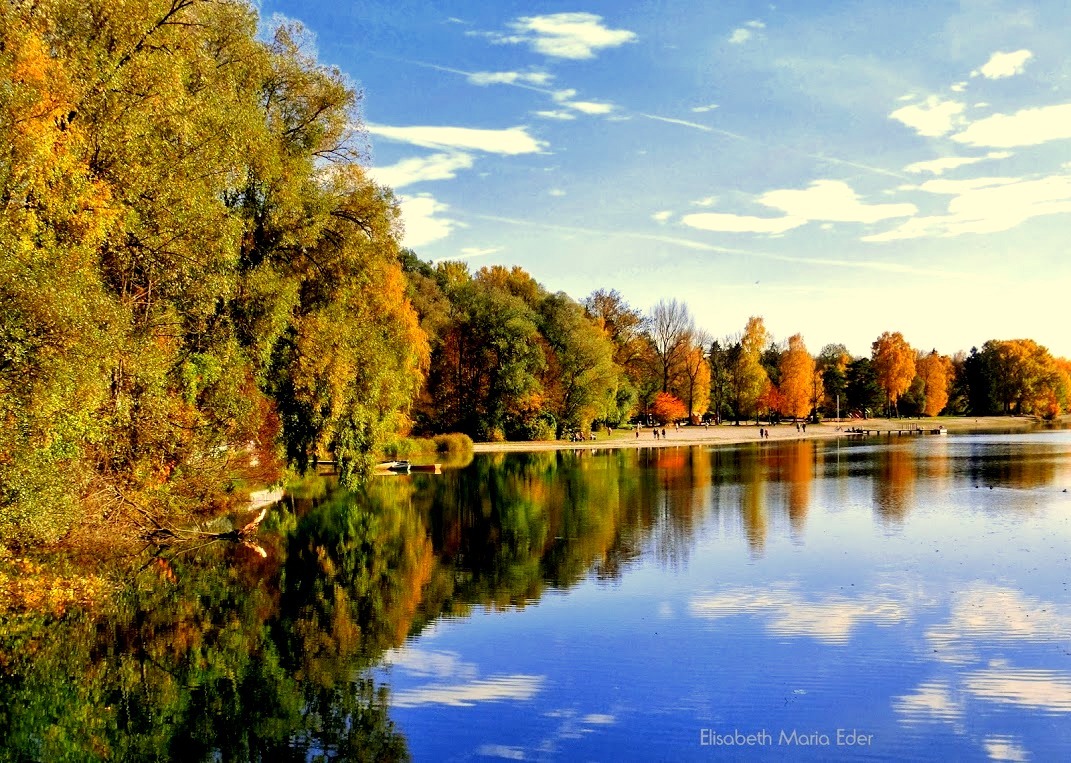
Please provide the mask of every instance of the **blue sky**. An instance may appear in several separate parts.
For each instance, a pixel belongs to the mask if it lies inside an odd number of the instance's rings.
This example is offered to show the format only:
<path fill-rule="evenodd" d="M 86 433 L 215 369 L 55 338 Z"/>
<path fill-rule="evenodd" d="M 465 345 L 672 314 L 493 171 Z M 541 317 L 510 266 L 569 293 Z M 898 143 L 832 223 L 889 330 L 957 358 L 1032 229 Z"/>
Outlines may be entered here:
<path fill-rule="evenodd" d="M 717 337 L 741 331 L 749 315 L 762 315 L 778 340 L 800 331 L 812 352 L 833 341 L 863 355 L 880 332 L 898 330 L 915 346 L 951 354 L 993 338 L 1033 337 L 1060 355 L 1071 356 L 1067 303 L 1071 260 L 1066 254 L 1071 213 L 1071 59 L 1067 52 L 1071 3 L 964 0 L 957 2 L 655 2 L 299 2 L 262 0 L 261 14 L 299 20 L 312 32 L 320 61 L 340 67 L 361 90 L 373 177 L 395 189 L 404 209 L 405 243 L 426 260 L 465 259 L 473 269 L 490 264 L 520 265 L 546 286 L 581 298 L 597 288 L 617 288 L 633 306 L 645 310 L 664 297 L 685 301 L 701 326 Z"/>

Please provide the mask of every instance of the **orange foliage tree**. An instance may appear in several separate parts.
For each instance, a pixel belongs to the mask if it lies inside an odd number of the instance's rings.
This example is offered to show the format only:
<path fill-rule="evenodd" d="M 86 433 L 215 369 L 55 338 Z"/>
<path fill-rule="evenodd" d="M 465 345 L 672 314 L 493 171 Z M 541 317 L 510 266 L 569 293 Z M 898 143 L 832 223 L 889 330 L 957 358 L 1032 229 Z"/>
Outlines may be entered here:
<path fill-rule="evenodd" d="M 656 395 L 653 403 L 651 407 L 652 412 L 661 422 L 666 423 L 687 417 L 688 412 L 687 407 L 680 399 L 669 393 L 661 392 Z"/>
<path fill-rule="evenodd" d="M 934 349 L 930 354 L 920 357 L 916 364 L 916 371 L 924 386 L 924 396 L 923 413 L 927 416 L 936 416 L 945 408 L 949 399 L 949 387 L 953 372 L 953 365 L 951 359 L 946 356 L 939 355 Z"/>
<path fill-rule="evenodd" d="M 894 408 L 900 396 L 908 390 L 916 374 L 915 363 L 915 352 L 899 332 L 884 332 L 872 345 L 872 361 L 878 384 L 886 395 L 887 403 Z"/>
<path fill-rule="evenodd" d="M 809 412 L 815 376 L 815 361 L 807 350 L 801 334 L 796 334 L 789 338 L 789 347 L 781 359 L 779 367 L 781 378 L 779 388 L 783 401 L 782 413 L 796 418 L 806 416 Z"/>

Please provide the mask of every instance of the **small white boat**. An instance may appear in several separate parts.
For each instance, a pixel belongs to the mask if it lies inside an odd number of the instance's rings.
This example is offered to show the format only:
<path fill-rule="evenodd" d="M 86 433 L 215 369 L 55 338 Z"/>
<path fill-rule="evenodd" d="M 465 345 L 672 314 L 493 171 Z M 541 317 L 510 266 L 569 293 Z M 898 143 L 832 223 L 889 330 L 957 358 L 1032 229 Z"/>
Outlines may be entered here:
<path fill-rule="evenodd" d="M 399 461 L 388 461 L 377 464 L 377 471 L 384 471 L 394 473 L 409 473 L 410 469 L 410 463 L 406 460 Z"/>

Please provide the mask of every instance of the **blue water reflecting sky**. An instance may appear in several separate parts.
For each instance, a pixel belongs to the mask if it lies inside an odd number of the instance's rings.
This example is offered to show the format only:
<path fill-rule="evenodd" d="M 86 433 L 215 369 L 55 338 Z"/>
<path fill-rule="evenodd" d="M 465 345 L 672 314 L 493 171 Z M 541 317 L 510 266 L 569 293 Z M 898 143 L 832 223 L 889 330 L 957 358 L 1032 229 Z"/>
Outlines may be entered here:
<path fill-rule="evenodd" d="M 735 448 L 588 455 L 565 497 L 526 473 L 510 495 L 528 497 L 528 512 L 566 510 L 540 501 L 571 502 L 576 491 L 593 501 L 619 501 L 616 517 L 629 516 L 629 502 L 643 504 L 645 522 L 615 522 L 612 538 L 578 582 L 548 589 L 522 606 L 477 607 L 470 616 L 439 619 L 385 658 L 375 675 L 390 686 L 392 711 L 416 760 L 516 759 L 621 760 L 700 760 L 713 758 L 1054 760 L 1071 755 L 1071 574 L 1071 434 L 1055 432 L 1034 435 L 926 437 L 872 442 L 757 444 Z M 478 460 L 466 472 L 420 483 L 440 495 L 476 501 L 478 514 L 498 499 Z M 583 542 L 581 527 L 558 543 Z"/>

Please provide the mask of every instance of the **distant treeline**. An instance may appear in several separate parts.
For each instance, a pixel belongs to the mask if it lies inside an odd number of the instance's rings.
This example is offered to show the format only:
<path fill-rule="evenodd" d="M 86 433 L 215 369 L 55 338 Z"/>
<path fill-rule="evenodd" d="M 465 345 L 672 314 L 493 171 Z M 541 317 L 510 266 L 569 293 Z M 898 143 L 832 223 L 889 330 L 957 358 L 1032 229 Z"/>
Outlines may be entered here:
<path fill-rule="evenodd" d="M 1050 419 L 1071 408 L 1071 364 L 1030 340 L 993 340 L 952 357 L 913 349 L 900 333 L 884 333 L 873 342 L 871 356 L 852 357 L 842 344 L 829 344 L 813 357 L 798 334 L 782 342 L 774 341 L 760 317 L 751 317 L 740 333 L 715 339 L 696 325 L 685 303 L 664 299 L 645 314 L 629 306 L 617 291 L 598 290 L 578 303 L 562 293 L 550 294 L 520 268 L 488 267 L 471 274 L 462 262 L 443 262 L 434 267 L 402 251 L 411 297 L 431 347 L 430 374 L 413 410 L 416 427 L 433 431 L 462 431 L 480 439 L 543 439 L 601 426 L 620 427 L 636 422 L 773 420 L 841 416 L 972 414 L 1025 414 Z"/>
<path fill-rule="evenodd" d="M 472 273 L 460 263 L 427 264 L 400 248 L 398 209 L 391 191 L 371 183 L 362 167 L 364 141 L 356 92 L 339 71 L 319 64 L 309 52 L 301 26 L 287 23 L 261 35 L 255 10 L 243 0 L 41 0 L 33 3 L 0 3 L 0 494 L 0 544 L 59 539 L 75 526 L 127 521 L 151 530 L 168 517 L 213 512 L 232 504 L 245 488 L 279 479 L 288 464 L 303 470 L 313 459 L 332 458 L 346 481 L 369 471 L 383 444 L 401 433 L 461 432 L 486 440 L 547 438 L 627 423 L 639 414 L 660 420 L 831 414 L 839 398 L 842 411 L 1020 413 L 1054 416 L 1068 407 L 1068 364 L 1027 340 L 988 343 L 968 356 L 917 354 L 896 334 L 880 337 L 870 358 L 853 359 L 837 345 L 811 357 L 799 336 L 774 344 L 757 317 L 737 336 L 717 340 L 695 327 L 685 305 L 666 300 L 644 315 L 612 291 L 597 291 L 581 302 L 548 292 L 523 270 L 494 267 Z"/>

